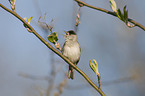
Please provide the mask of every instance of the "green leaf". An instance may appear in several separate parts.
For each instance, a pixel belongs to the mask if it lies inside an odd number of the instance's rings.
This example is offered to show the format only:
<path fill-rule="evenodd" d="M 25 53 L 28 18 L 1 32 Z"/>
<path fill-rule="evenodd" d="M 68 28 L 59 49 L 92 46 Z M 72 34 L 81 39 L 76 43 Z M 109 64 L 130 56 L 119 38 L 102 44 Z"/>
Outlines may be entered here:
<path fill-rule="evenodd" d="M 126 12 L 126 18 L 125 16 L 126 20 L 126 23 L 128 23 L 128 9 Z"/>
<path fill-rule="evenodd" d="M 15 4 L 16 0 L 12 0 L 12 4 L 16 5 Z"/>
<path fill-rule="evenodd" d="M 118 9 L 117 12 L 117 16 L 120 20 L 124 21 L 124 19 L 123 14 L 122 14 L 120 9 Z"/>
<path fill-rule="evenodd" d="M 26 22 L 27 18 L 27 17 L 25 17 L 24 19 Z"/>
<path fill-rule="evenodd" d="M 94 58 L 93 61 L 96 67 L 98 68 L 98 64 L 96 60 Z"/>
<path fill-rule="evenodd" d="M 48 39 L 52 44 L 54 40 L 53 37 L 53 36 L 48 36 Z"/>
<path fill-rule="evenodd" d="M 98 64 L 96 60 L 94 58 L 93 61 L 95 65 L 96 69 L 96 73 L 100 73 L 98 71 Z"/>
<path fill-rule="evenodd" d="M 58 37 L 56 32 L 54 32 L 52 33 L 55 41 L 57 42 L 58 41 Z"/>
<path fill-rule="evenodd" d="M 117 6 L 115 1 L 113 0 L 109 0 L 111 5 L 112 10 L 115 12 L 118 18 L 127 24 L 128 24 L 128 10 L 126 10 L 126 6 L 124 6 L 123 10 L 123 14 L 120 9 L 117 9 Z"/>
<path fill-rule="evenodd" d="M 128 10 L 126 10 L 126 6 L 125 5 L 123 11 L 124 9 L 124 18 L 126 25 L 128 22 Z"/>
<path fill-rule="evenodd" d="M 111 5 L 112 10 L 116 13 L 117 11 L 117 6 L 115 1 L 113 0 L 109 0 Z"/>
<path fill-rule="evenodd" d="M 29 17 L 31 18 L 28 18 L 27 23 L 30 24 L 31 20 L 33 17 Z"/>
<path fill-rule="evenodd" d="M 94 63 L 90 62 L 92 61 L 90 59 L 89 65 L 94 72 L 96 73 L 96 69 Z"/>
<path fill-rule="evenodd" d="M 126 12 L 126 7 L 125 5 L 123 9 L 124 13 Z"/>
<path fill-rule="evenodd" d="M 91 68 L 96 74 L 97 76 L 99 74 L 98 69 L 98 65 L 96 60 L 94 58 L 93 61 L 95 63 L 90 62 L 92 61 L 90 59 L 89 65 Z"/>
<path fill-rule="evenodd" d="M 51 33 L 48 37 L 48 39 L 51 43 L 55 44 L 58 40 L 58 37 L 56 32 Z"/>

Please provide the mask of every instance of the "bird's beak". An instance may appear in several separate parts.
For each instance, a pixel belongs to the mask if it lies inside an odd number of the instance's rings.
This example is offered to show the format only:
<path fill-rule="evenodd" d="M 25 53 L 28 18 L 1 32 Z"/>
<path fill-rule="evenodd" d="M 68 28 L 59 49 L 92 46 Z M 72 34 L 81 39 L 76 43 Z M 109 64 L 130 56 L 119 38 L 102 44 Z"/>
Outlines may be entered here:
<path fill-rule="evenodd" d="M 66 36 L 70 34 L 66 31 L 63 31 L 67 34 L 64 35 Z"/>
<path fill-rule="evenodd" d="M 67 34 L 69 32 L 65 31 L 63 31 Z"/>

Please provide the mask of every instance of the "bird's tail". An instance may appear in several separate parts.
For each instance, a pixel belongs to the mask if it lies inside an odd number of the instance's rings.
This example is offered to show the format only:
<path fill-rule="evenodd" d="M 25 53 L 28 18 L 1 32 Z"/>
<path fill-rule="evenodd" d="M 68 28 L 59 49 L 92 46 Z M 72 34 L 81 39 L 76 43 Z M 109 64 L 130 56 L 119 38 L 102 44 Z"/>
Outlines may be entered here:
<path fill-rule="evenodd" d="M 69 80 L 70 78 L 73 79 L 74 79 L 74 68 L 70 66 L 69 67 L 68 76 Z"/>

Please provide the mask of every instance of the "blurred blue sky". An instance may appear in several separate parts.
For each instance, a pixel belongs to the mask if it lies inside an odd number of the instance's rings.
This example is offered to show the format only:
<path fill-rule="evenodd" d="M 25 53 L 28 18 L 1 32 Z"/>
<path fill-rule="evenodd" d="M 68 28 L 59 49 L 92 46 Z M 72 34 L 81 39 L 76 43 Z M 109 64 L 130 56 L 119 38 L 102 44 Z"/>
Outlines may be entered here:
<path fill-rule="evenodd" d="M 145 96 L 145 87 L 143 86 L 145 82 L 144 70 L 145 68 L 145 32 L 141 29 L 137 27 L 130 29 L 125 24 L 115 17 L 109 15 L 86 7 L 82 7 L 80 12 L 82 17 L 80 19 L 81 23 L 78 28 L 78 40 L 81 46 L 82 52 L 81 58 L 78 67 L 81 69 L 95 82 L 97 81 L 95 75 L 90 68 L 88 64 L 89 60 L 95 59 L 98 61 L 102 84 L 102 89 L 107 96 Z M 49 76 L 51 68 L 50 64 L 51 56 L 51 51 L 43 44 L 32 34 L 27 31 L 19 20 L 7 12 L 0 8 L 0 35 L 0 90 L 0 95 L 3 96 L 35 96 L 40 96 L 39 93 L 40 93 L 36 87 L 44 90 L 47 89 L 48 81 L 42 80 L 34 80 L 22 77 L 18 74 L 24 73 L 36 76 Z M 29 17 L 33 16 L 31 24 L 34 29 L 44 38 L 47 40 L 47 33 L 39 26 L 38 21 L 39 17 L 44 15 L 46 12 L 46 19 L 48 23 L 53 19 L 54 21 L 54 26 L 53 31 L 57 32 L 59 37 L 59 42 L 62 47 L 64 40 L 63 35 L 65 30 L 75 29 L 74 28 L 76 14 L 78 7 L 77 3 L 72 0 L 16 0 L 16 12 L 22 17 Z M 78 95 L 89 96 L 93 96 L 99 94 L 92 88 L 91 88 L 81 75 L 75 72 L 75 80 L 68 80 L 68 83 L 61 96 L 74 96 Z M 129 11 L 129 17 L 140 23 L 145 26 L 145 13 L 144 8 L 145 0 L 115 0 L 119 8 L 123 8 L 126 4 Z M 94 0 L 83 0 L 86 2 L 94 6 L 104 8 L 110 10 L 109 0 L 102 0 L 98 1 Z M 61 66 L 65 66 L 68 64 L 63 64 L 64 62 L 61 58 L 56 55 L 54 55 L 57 67 Z M 56 75 L 55 83 L 58 84 L 62 81 L 64 77 L 63 72 Z M 9 8 L 10 8 L 9 0 L 1 0 L 0 3 Z M 130 77 L 135 76 L 135 80 L 131 80 L 125 79 Z M 114 81 L 114 80 L 121 81 L 121 83 L 110 83 Z M 66 71 L 68 67 L 63 67 L 62 70 Z"/>

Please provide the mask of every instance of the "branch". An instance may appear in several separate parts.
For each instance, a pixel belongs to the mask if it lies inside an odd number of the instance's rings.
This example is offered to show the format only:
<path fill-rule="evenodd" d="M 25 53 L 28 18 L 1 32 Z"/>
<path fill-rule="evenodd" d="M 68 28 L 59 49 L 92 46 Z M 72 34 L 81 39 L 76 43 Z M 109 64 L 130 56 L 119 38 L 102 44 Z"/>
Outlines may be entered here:
<path fill-rule="evenodd" d="M 109 11 L 105 9 L 96 7 L 88 4 L 84 2 L 79 0 L 75 0 L 78 4 L 82 4 L 84 6 L 97 10 L 101 11 L 114 16 L 117 17 L 116 13 L 114 12 Z M 128 17 L 128 21 L 136 26 L 137 26 L 145 31 L 145 27 L 139 23 L 129 18 Z"/>
<path fill-rule="evenodd" d="M 100 93 L 101 96 L 105 96 L 105 95 L 102 90 L 97 87 L 90 79 L 88 76 L 75 65 L 71 62 L 70 61 L 69 59 L 68 59 L 64 56 L 58 51 L 54 48 L 45 40 L 34 30 L 30 24 L 29 24 L 21 17 L 14 11 L 12 11 L 4 6 L 0 3 L 0 7 L 1 7 L 5 10 L 13 15 L 17 18 L 25 25 L 27 25 L 27 27 L 31 30 L 31 34 L 32 33 L 43 43 L 51 50 L 59 56 L 67 63 L 70 65 L 78 72 L 82 75 L 93 88 Z"/>

